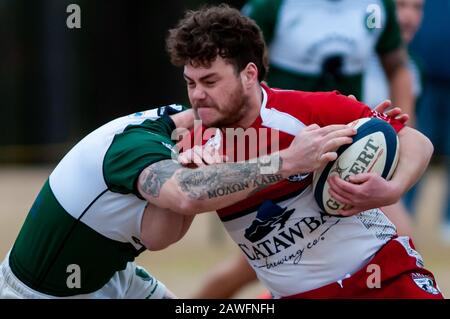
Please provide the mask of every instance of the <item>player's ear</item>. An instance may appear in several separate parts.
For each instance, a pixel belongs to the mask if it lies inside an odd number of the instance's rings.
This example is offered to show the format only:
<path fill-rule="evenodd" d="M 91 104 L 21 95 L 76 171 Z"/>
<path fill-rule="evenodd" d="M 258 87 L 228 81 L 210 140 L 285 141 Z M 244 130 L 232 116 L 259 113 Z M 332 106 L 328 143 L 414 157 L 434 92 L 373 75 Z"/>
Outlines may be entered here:
<path fill-rule="evenodd" d="M 253 63 L 251 62 L 247 64 L 247 65 L 241 72 L 241 78 L 243 82 L 244 86 L 248 87 L 248 88 L 252 86 L 257 82 L 258 82 L 258 71 L 257 66 Z"/>

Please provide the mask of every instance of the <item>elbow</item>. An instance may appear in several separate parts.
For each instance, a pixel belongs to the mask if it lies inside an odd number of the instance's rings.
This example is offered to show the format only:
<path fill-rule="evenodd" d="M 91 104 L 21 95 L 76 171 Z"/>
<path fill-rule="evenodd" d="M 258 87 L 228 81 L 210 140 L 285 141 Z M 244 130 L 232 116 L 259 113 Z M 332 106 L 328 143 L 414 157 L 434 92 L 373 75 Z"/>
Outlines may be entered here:
<path fill-rule="evenodd" d="M 408 127 L 404 127 L 399 133 L 400 145 L 404 142 L 409 145 L 415 145 L 414 149 L 416 153 L 420 151 L 419 154 L 423 154 L 429 161 L 434 151 L 434 147 L 430 139 L 422 133 L 416 129 Z"/>
<path fill-rule="evenodd" d="M 434 152 L 434 146 L 430 139 L 424 135 L 422 134 L 424 138 L 424 148 L 426 151 L 428 155 L 428 161 L 432 159 L 431 158 Z"/>
<path fill-rule="evenodd" d="M 425 135 L 419 131 L 418 130 L 414 130 L 417 136 L 418 135 L 416 140 L 419 141 L 421 141 L 421 146 L 420 148 L 423 153 L 427 155 L 428 160 L 430 160 L 433 154 L 434 150 L 434 146 L 430 139 Z"/>
<path fill-rule="evenodd" d="M 178 206 L 178 213 L 185 215 L 191 216 L 196 214 L 198 211 L 195 204 L 194 204 L 192 200 L 184 198 L 185 199 L 180 200 L 180 203 L 176 206 Z"/>
<path fill-rule="evenodd" d="M 191 198 L 187 195 L 184 193 L 180 193 L 174 200 L 173 205 L 176 207 L 170 208 L 174 211 L 178 213 L 183 215 L 192 216 L 200 212 L 200 208 L 198 204 L 198 200 Z"/>
<path fill-rule="evenodd" d="M 148 242 L 150 241 L 141 240 L 147 250 L 152 251 L 158 251 L 163 250 L 172 244 L 174 242 L 166 242 L 162 241 L 158 242 L 159 241 L 154 241 Z"/>
<path fill-rule="evenodd" d="M 427 165 L 431 159 L 432 156 L 434 151 L 434 146 L 430 139 L 422 133 L 416 130 L 414 130 L 416 134 L 416 135 L 415 139 L 416 143 L 420 143 L 420 150 L 422 154 L 426 157 Z"/>

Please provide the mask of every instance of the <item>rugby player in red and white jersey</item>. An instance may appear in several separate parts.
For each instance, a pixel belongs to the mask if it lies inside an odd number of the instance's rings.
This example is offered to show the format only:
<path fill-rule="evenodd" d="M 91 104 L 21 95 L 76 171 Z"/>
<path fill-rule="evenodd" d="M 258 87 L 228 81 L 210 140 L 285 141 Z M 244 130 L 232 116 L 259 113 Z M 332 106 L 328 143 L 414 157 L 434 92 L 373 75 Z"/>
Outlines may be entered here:
<path fill-rule="evenodd" d="M 328 215 L 321 211 L 312 195 L 311 172 L 304 172 L 273 185 L 237 204 L 218 210 L 219 215 L 227 231 L 246 256 L 262 282 L 276 298 L 442 298 L 433 275 L 423 267 L 422 257 L 416 252 L 409 237 L 397 237 L 395 227 L 379 208 L 396 202 L 423 174 L 433 151 L 433 146 L 425 136 L 400 122 L 373 111 L 365 105 L 334 92 L 315 93 L 272 89 L 262 83 L 267 70 L 266 49 L 261 33 L 255 22 L 243 16 L 236 10 L 223 5 L 189 12 L 170 33 L 166 44 L 173 64 L 183 66 L 190 101 L 196 115 L 206 127 L 220 127 L 221 141 L 216 137 L 210 141 L 219 142 L 219 148 L 232 160 L 247 159 L 267 151 L 271 152 L 288 147 L 296 134 L 300 131 L 335 124 L 345 124 L 362 117 L 377 116 L 387 121 L 396 129 L 400 142 L 399 164 L 393 177 L 389 182 L 375 174 L 364 173 L 351 177 L 348 182 L 334 176 L 330 178 L 330 195 L 352 208 L 340 212 L 344 218 Z M 210 198 L 217 198 L 235 190 L 225 188 L 208 194 Z M 252 137 L 238 139 L 246 135 Z"/>

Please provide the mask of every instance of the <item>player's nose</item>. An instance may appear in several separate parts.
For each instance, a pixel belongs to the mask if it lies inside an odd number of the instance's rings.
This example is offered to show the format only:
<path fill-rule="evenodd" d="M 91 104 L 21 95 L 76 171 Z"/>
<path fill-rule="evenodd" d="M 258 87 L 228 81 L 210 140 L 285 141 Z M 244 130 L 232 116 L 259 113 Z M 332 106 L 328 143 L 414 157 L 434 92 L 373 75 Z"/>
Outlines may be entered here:
<path fill-rule="evenodd" d="M 204 100 L 206 98 L 206 94 L 205 90 L 200 86 L 198 86 L 191 91 L 191 96 L 194 101 Z"/>

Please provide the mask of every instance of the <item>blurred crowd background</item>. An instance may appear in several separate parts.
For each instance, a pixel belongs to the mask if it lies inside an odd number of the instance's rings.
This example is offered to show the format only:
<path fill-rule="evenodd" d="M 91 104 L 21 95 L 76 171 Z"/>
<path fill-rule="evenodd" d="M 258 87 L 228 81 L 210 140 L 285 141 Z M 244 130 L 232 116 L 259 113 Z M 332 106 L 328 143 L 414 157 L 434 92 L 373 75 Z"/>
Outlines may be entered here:
<path fill-rule="evenodd" d="M 12 243 L 42 183 L 52 168 L 79 139 L 97 127 L 117 117 L 157 106 L 188 101 L 182 72 L 170 64 L 164 42 L 168 31 L 183 15 L 185 10 L 197 8 L 203 4 L 218 4 L 224 2 L 241 9 L 247 1 L 166 0 L 162 1 L 136 0 L 132 1 L 118 0 L 0 0 L 0 258 L 2 258 Z M 419 128 L 435 142 L 436 151 L 429 172 L 425 175 L 419 195 L 409 201 L 409 209 L 416 212 L 414 228 L 420 251 L 431 259 L 431 267 L 444 282 L 443 286 L 450 294 L 450 213 L 446 224 L 445 219 L 449 198 L 450 100 L 450 0 L 429 0 L 425 2 L 423 23 L 410 45 L 410 54 L 418 57 L 422 74 L 421 87 L 414 113 L 417 121 L 424 120 Z M 185 297 L 190 295 L 206 270 L 233 250 L 216 217 L 202 217 L 190 232 L 198 235 L 194 238 L 187 238 L 166 253 L 158 253 L 155 258 L 144 257 L 149 269 L 164 272 L 160 275 L 170 287 L 179 284 L 179 294 Z M 66 8 L 71 4 L 78 4 L 81 9 L 81 28 L 68 29 Z M 204 256 L 204 250 L 212 251 L 211 259 Z M 189 262 L 195 257 L 196 263 Z"/>

